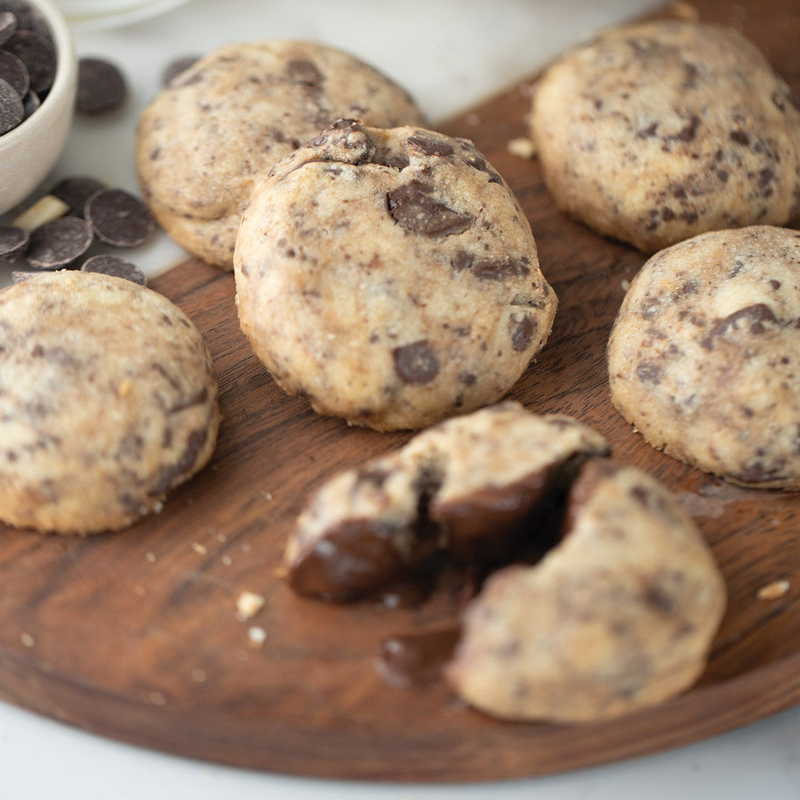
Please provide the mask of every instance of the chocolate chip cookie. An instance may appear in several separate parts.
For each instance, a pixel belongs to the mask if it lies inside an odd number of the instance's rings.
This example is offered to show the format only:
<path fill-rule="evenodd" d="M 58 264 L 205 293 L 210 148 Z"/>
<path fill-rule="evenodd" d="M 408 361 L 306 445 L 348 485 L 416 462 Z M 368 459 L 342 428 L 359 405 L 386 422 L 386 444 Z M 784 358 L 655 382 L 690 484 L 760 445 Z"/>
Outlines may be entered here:
<path fill-rule="evenodd" d="M 138 130 L 137 161 L 142 192 L 155 217 L 174 240 L 198 258 L 230 270 L 239 219 L 256 180 L 276 162 L 339 117 L 357 117 L 366 124 L 382 127 L 422 123 L 423 117 L 405 90 L 355 57 L 318 43 L 273 40 L 257 43 L 228 45 L 212 51 L 174 78 L 142 114 Z"/>
<path fill-rule="evenodd" d="M 532 131 L 547 184 L 559 206 L 602 234 L 616 237 L 650 253 L 705 231 L 759 224 L 784 225 L 800 211 L 800 103 L 756 47 L 735 30 L 717 25 L 682 21 L 656 21 L 610 30 L 553 64 L 537 86 L 532 113 Z"/>
<path fill-rule="evenodd" d="M 505 395 L 544 344 L 551 328 L 558 301 L 540 271 L 535 242 L 525 215 L 505 182 L 470 142 L 414 127 L 380 130 L 343 119 L 278 163 L 255 189 L 241 223 L 236 247 L 235 270 L 240 323 L 258 356 L 286 392 L 306 396 L 317 411 L 380 430 L 420 428 L 450 416 L 493 403 Z"/>
<path fill-rule="evenodd" d="M 218 394 L 209 354 L 197 329 L 180 309 L 159 294 L 120 278 L 88 272 L 59 272 L 36 275 L 0 292 L 0 521 L 9 525 L 59 533 L 89 534 L 124 527 L 147 513 L 159 510 L 166 493 L 192 476 L 208 461 L 214 449 L 219 421 Z"/>
<path fill-rule="evenodd" d="M 335 476 L 319 489 L 299 518 L 284 554 L 291 586 L 298 592 L 336 600 L 348 600 L 407 576 L 435 550 L 444 551 L 459 564 L 486 566 L 509 558 L 526 540 L 538 534 L 539 525 L 532 521 L 573 476 L 582 461 L 608 452 L 605 440 L 592 429 L 571 418 L 557 415 L 535 416 L 516 403 L 507 402 L 441 423 L 418 435 L 401 450 Z"/>
<path fill-rule="evenodd" d="M 620 309 L 608 345 L 609 374 L 612 400 L 622 415 L 655 447 L 676 458 L 736 483 L 761 488 L 800 489 L 800 232 L 767 226 L 706 233 L 652 256 L 634 280 Z"/>
<path fill-rule="evenodd" d="M 562 541 L 535 566 L 510 566 L 493 574 L 464 614 L 462 635 L 446 674 L 458 694 L 478 709 L 500 718 L 574 723 L 601 721 L 665 701 L 691 685 L 703 670 L 710 644 L 727 605 L 724 581 L 696 527 L 667 489 L 641 471 L 603 459 L 592 459 L 582 468 L 568 499 L 567 521 Z"/>

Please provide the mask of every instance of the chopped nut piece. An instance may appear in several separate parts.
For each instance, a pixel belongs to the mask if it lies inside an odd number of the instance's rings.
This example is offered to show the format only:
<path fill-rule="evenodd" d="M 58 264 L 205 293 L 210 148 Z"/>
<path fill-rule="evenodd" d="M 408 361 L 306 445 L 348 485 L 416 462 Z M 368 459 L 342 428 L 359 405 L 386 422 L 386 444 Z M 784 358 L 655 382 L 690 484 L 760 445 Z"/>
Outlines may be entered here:
<path fill-rule="evenodd" d="M 237 619 L 243 621 L 252 618 L 263 606 L 265 602 L 265 598 L 261 595 L 247 591 L 243 591 L 237 599 Z"/>
<path fill-rule="evenodd" d="M 786 595 L 790 589 L 790 584 L 788 580 L 783 579 L 774 581 L 760 588 L 757 593 L 758 599 L 768 601 L 778 599 Z"/>
<path fill-rule="evenodd" d="M 45 224 L 65 215 L 70 209 L 68 204 L 52 195 L 45 195 L 32 206 L 15 218 L 12 224 L 30 233 Z"/>
<path fill-rule="evenodd" d="M 530 139 L 526 137 L 521 137 L 510 140 L 507 144 L 507 149 L 509 153 L 521 158 L 530 160 L 534 158 L 536 154 L 536 148 L 534 142 Z"/>

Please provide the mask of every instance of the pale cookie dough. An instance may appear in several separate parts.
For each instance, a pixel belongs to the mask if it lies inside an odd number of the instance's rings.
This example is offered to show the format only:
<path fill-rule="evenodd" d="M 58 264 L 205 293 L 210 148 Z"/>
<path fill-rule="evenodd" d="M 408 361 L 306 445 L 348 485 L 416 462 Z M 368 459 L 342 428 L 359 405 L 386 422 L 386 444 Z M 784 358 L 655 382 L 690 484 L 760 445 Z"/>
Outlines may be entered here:
<path fill-rule="evenodd" d="M 681 21 L 656 21 L 611 30 L 565 56 L 548 70 L 536 88 L 532 117 L 532 132 L 547 185 L 559 206 L 602 234 L 615 237 L 649 253 L 705 231 L 756 224 L 787 224 L 800 210 L 800 103 L 756 47 L 735 30 L 715 25 Z"/>
<path fill-rule="evenodd" d="M 273 40 L 263 42 L 232 44 L 214 50 L 172 80 L 141 115 L 137 143 L 137 163 L 143 195 L 154 216 L 176 242 L 203 261 L 231 270 L 234 245 L 240 216 L 256 180 L 276 162 L 339 117 L 355 117 L 370 125 L 385 127 L 423 123 L 423 117 L 406 91 L 383 75 L 351 55 L 317 43 Z"/>
<path fill-rule="evenodd" d="M 424 427 L 443 418 L 495 402 L 506 394 L 547 340 L 556 310 L 557 299 L 539 269 L 536 246 L 527 219 L 507 185 L 469 141 L 411 127 L 383 130 L 367 128 L 351 120 L 342 120 L 276 165 L 254 191 L 240 228 L 234 262 L 240 323 L 258 356 L 286 392 L 306 396 L 317 411 L 380 430 Z"/>
<path fill-rule="evenodd" d="M 209 354 L 197 329 L 180 309 L 159 294 L 123 279 L 95 273 L 60 272 L 37 275 L 0 292 L 0 521 L 12 526 L 62 533 L 90 534 L 123 527 L 159 508 L 166 494 L 200 469 L 213 454 L 219 421 L 218 392 Z"/>
<path fill-rule="evenodd" d="M 760 488 L 800 489 L 800 232 L 765 226 L 707 233 L 672 247 L 651 258 L 633 281 L 612 330 L 608 347 L 609 374 L 612 400 L 623 416 L 655 447 L 676 458 L 737 483 Z"/>
<path fill-rule="evenodd" d="M 698 530 L 669 492 L 642 471 L 597 458 L 585 466 L 571 489 L 565 538 L 534 567 L 512 566 L 493 574 L 465 612 L 462 635 L 446 674 L 457 693 L 474 707 L 500 718 L 574 723 L 605 720 L 665 701 L 690 686 L 704 669 L 710 644 L 724 612 L 726 600 L 725 584 Z"/>
<path fill-rule="evenodd" d="M 284 554 L 291 586 L 298 592 L 343 601 L 383 587 L 408 575 L 435 550 L 446 551 L 456 562 L 486 566 L 509 558 L 526 542 L 544 536 L 537 515 L 554 496 L 566 493 L 566 486 L 585 459 L 607 453 L 606 441 L 590 428 L 570 418 L 556 415 L 535 416 L 516 403 L 509 402 L 446 421 L 418 435 L 401 450 L 334 477 L 320 488 L 299 517 Z"/>

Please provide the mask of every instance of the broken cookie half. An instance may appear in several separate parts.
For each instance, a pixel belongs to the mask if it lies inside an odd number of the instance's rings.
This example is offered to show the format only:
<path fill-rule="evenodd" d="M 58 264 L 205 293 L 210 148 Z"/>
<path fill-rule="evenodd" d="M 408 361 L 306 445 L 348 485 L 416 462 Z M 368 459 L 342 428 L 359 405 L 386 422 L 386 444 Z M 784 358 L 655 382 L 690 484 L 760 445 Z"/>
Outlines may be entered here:
<path fill-rule="evenodd" d="M 535 416 L 516 403 L 506 403 L 437 425 L 417 437 L 399 451 L 342 474 L 323 485 L 301 516 L 285 551 L 290 585 L 298 592 L 332 600 L 351 600 L 380 591 L 398 580 L 412 580 L 435 555 L 472 569 L 480 579 L 493 570 L 476 597 L 468 602 L 453 654 L 444 673 L 459 696 L 486 713 L 509 719 L 577 722 L 605 719 L 662 701 L 690 686 L 702 670 L 726 604 L 725 584 L 697 528 L 666 488 L 639 470 L 610 461 L 606 441 L 589 427 L 562 415 Z M 385 664 L 399 686 L 396 664 Z"/>

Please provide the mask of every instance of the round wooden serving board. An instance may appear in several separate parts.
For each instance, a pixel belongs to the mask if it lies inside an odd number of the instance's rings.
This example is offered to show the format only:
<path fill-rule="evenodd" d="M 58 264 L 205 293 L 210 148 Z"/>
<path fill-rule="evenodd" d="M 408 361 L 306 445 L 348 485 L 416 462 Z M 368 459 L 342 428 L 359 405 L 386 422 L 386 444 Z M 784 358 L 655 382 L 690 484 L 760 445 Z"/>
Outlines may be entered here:
<path fill-rule="evenodd" d="M 213 464 L 169 498 L 162 512 L 121 533 L 85 539 L 62 538 L 0 528 L 0 696 L 29 709 L 122 740 L 203 759 L 302 775 L 418 781 L 465 781 L 519 777 L 565 770 L 658 751 L 732 729 L 800 702 L 800 495 L 735 488 L 654 451 L 616 414 L 608 399 L 604 354 L 608 332 L 624 294 L 623 282 L 632 278 L 645 259 L 628 247 L 598 237 L 553 209 L 536 163 L 510 156 L 506 142 L 524 134 L 523 119 L 529 104 L 530 82 L 515 87 L 442 127 L 448 133 L 471 137 L 518 194 L 537 236 L 542 267 L 561 300 L 551 340 L 511 394 L 533 411 L 569 413 L 594 426 L 611 441 L 615 457 L 650 471 L 676 492 L 711 544 L 729 585 L 730 603 L 705 673 L 691 692 L 662 706 L 607 724 L 570 727 L 499 722 L 462 706 L 443 684 L 422 690 L 395 690 L 380 680 L 372 664 L 382 638 L 451 618 L 456 610 L 441 595 L 415 609 L 387 610 L 368 603 L 338 607 L 294 596 L 279 574 L 280 555 L 292 521 L 311 491 L 332 474 L 404 443 L 409 434 L 381 434 L 315 415 L 303 400 L 286 396 L 252 354 L 236 323 L 233 277 L 193 261 L 171 270 L 152 284 L 186 310 L 204 334 L 216 361 L 224 420 Z M 736 23 L 768 52 L 777 69 L 800 91 L 800 9 L 771 2 L 699 3 L 703 17 Z M 265 607 L 249 621 L 236 620 L 236 600 L 244 590 L 264 595 Z M 758 589 L 777 580 L 789 580 L 789 592 L 774 600 L 757 599 Z M 247 639 L 252 624 L 268 635 L 260 649 Z"/>

